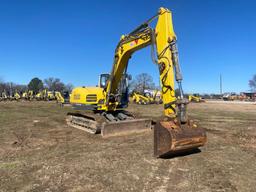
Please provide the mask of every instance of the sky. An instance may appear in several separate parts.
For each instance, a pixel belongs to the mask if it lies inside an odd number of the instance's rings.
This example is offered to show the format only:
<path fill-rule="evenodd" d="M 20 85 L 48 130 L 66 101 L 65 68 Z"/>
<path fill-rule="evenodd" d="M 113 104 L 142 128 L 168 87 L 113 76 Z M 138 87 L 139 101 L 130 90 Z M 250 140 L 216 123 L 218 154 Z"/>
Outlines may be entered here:
<path fill-rule="evenodd" d="M 183 86 L 186 93 L 220 93 L 219 78 L 221 73 L 223 81 L 223 92 L 237 92 L 249 90 L 248 81 L 256 72 L 256 50 L 255 46 L 256 40 L 256 1 L 251 0 L 139 0 L 58 0 L 0 0 L 0 78 L 5 81 L 10 81 L 20 84 L 28 84 L 33 77 L 44 79 L 48 77 L 58 77 L 65 83 L 71 83 L 76 86 L 93 85 L 97 84 L 99 74 L 110 72 L 112 65 L 115 48 L 122 34 L 127 34 L 149 18 L 157 13 L 159 7 L 165 7 L 171 10 L 173 15 L 174 30 L 177 36 L 181 69 L 184 77 Z M 134 77 L 141 73 L 149 73 L 153 78 L 155 83 L 159 84 L 159 76 L 157 66 L 152 63 L 149 47 L 135 53 L 129 61 L 128 72 Z"/>

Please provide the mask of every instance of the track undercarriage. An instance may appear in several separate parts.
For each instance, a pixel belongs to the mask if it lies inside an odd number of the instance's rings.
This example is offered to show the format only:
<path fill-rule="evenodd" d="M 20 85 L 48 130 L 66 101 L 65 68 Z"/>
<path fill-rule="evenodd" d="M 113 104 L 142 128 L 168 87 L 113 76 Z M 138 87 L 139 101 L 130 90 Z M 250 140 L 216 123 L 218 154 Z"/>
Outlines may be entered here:
<path fill-rule="evenodd" d="M 170 154 L 174 154 L 182 152 L 189 151 L 195 149 L 204 145 L 206 141 L 206 134 L 205 130 L 196 126 L 192 121 L 182 124 L 175 120 L 159 121 L 155 123 L 150 119 L 137 119 L 131 114 L 125 111 L 119 111 L 112 113 L 101 112 L 85 111 L 69 113 L 66 119 L 68 125 L 81 130 L 94 134 L 101 133 L 102 137 L 106 137 L 117 136 L 125 135 L 133 133 L 137 133 L 149 130 L 154 127 L 154 135 L 153 139 L 154 147 L 154 156 L 161 157 Z"/>
<path fill-rule="evenodd" d="M 146 130 L 150 130 L 152 126 L 152 121 L 149 119 L 135 119 L 135 117 L 131 114 L 125 111 L 117 111 L 113 113 L 85 111 L 80 112 L 68 113 L 67 116 L 66 121 L 69 126 L 83 130 L 92 134 L 96 134 L 100 132 L 103 137 L 117 136 L 126 134 L 133 133 L 141 132 Z"/>

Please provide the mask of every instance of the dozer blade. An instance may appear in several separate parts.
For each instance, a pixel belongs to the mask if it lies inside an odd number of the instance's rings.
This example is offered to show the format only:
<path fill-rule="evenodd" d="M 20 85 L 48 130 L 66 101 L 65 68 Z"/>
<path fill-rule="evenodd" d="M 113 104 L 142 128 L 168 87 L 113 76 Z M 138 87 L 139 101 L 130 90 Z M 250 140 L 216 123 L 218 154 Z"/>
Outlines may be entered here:
<path fill-rule="evenodd" d="M 128 120 L 112 122 L 107 122 L 103 123 L 101 131 L 101 135 L 104 137 L 108 137 L 124 135 L 133 133 L 137 133 L 142 132 L 148 130 L 152 129 L 151 128 L 152 121 L 149 119 L 135 119 L 131 120 Z"/>
<path fill-rule="evenodd" d="M 182 152 L 190 151 L 204 145 L 205 144 L 207 139 L 205 130 L 203 128 L 199 128 L 189 122 L 189 123 L 182 125 L 178 125 L 172 121 L 159 121 L 161 122 L 157 122 L 154 128 L 154 156 L 157 157 L 161 157 L 169 155 L 173 155 L 178 154 Z"/>

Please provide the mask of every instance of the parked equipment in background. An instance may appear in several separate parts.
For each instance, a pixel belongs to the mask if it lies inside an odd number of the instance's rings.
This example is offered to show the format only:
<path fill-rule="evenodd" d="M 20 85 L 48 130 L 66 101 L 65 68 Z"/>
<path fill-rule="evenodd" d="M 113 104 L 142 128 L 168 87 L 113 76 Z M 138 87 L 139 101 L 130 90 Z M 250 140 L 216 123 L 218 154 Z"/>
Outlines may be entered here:
<path fill-rule="evenodd" d="M 20 94 L 16 91 L 14 95 L 14 99 L 17 101 L 21 99 L 21 98 Z"/>
<path fill-rule="evenodd" d="M 189 101 L 184 98 L 181 82 L 182 78 L 179 65 L 176 38 L 173 28 L 171 13 L 167 8 L 160 8 L 158 13 L 127 35 L 122 36 L 115 50 L 114 60 L 111 74 L 100 75 L 100 85 L 97 87 L 80 87 L 73 89 L 71 96 L 70 101 L 77 110 L 76 112 L 68 113 L 67 122 L 70 126 L 84 130 L 91 133 L 101 133 L 103 137 L 120 135 L 138 132 L 151 129 L 151 119 L 137 119 L 131 114 L 124 110 L 128 104 L 128 82 L 126 73 L 129 60 L 134 52 L 148 46 L 152 47 L 152 58 L 159 68 L 165 118 L 154 125 L 154 155 L 158 157 L 170 154 L 175 154 L 200 147 L 204 145 L 206 141 L 206 133 L 204 129 L 199 127 L 192 121 L 188 119 L 186 107 Z M 175 76 L 180 92 L 178 97 L 175 96 L 174 77 Z M 157 18 L 158 20 L 155 28 L 150 27 L 150 23 Z"/>
<path fill-rule="evenodd" d="M 56 91 L 55 93 L 55 97 L 57 101 L 57 103 L 60 103 L 63 107 L 63 105 L 71 103 L 69 102 L 70 96 L 70 95 L 68 91 L 64 91 L 63 94 L 60 92 Z"/>
<path fill-rule="evenodd" d="M 239 96 L 235 93 L 233 92 L 229 93 L 224 93 L 222 98 L 223 98 L 224 101 L 230 101 L 239 100 Z"/>
<path fill-rule="evenodd" d="M 132 101 L 137 104 L 142 105 L 152 104 L 153 102 L 153 98 L 147 97 L 138 93 L 136 93 L 134 92 L 132 97 Z"/>
<path fill-rule="evenodd" d="M 55 96 L 55 95 L 53 91 L 46 91 L 46 95 L 45 100 L 51 100 L 49 101 L 54 100 L 56 99 Z"/>
<path fill-rule="evenodd" d="M 8 99 L 8 97 L 5 90 L 1 93 L 1 95 L 0 100 L 3 101 L 7 101 Z"/>
<path fill-rule="evenodd" d="M 202 97 L 198 94 L 192 94 L 194 95 L 189 95 L 188 98 L 190 102 L 197 102 L 195 103 L 205 102 L 204 98 L 203 100 Z"/>
<path fill-rule="evenodd" d="M 144 95 L 150 99 L 152 103 L 157 104 L 162 104 L 162 95 L 161 91 L 157 90 L 144 90 Z"/>
<path fill-rule="evenodd" d="M 38 101 L 43 100 L 43 93 L 42 92 L 38 92 L 35 96 L 35 99 Z"/>

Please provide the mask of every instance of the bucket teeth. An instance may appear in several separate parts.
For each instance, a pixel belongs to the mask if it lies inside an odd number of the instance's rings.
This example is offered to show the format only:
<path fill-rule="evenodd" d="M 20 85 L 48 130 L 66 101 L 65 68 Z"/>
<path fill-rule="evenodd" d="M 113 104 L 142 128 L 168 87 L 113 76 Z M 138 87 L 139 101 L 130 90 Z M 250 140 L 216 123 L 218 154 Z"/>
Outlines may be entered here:
<path fill-rule="evenodd" d="M 165 156 L 170 154 L 174 155 L 183 152 L 190 151 L 199 147 L 203 146 L 206 142 L 206 133 L 204 129 L 202 128 L 198 128 L 195 124 L 191 123 L 188 123 L 183 125 L 179 125 L 173 121 L 161 121 L 156 123 L 154 127 L 154 156 L 156 157 L 160 157 Z"/>

